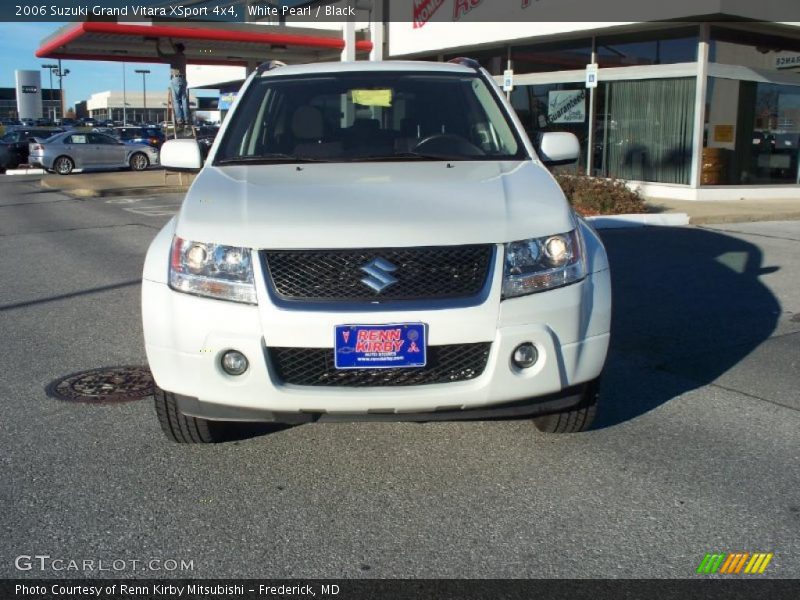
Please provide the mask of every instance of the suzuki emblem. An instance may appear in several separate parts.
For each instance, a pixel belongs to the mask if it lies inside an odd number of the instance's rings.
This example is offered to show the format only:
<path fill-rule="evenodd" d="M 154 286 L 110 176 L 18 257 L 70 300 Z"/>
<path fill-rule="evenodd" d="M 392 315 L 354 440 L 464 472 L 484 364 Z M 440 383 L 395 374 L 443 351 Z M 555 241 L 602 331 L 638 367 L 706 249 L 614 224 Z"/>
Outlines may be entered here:
<path fill-rule="evenodd" d="M 359 268 L 369 276 L 359 280 L 364 284 L 373 289 L 376 293 L 380 293 L 384 290 L 398 281 L 391 273 L 397 270 L 397 266 L 386 260 L 379 257 Z"/>

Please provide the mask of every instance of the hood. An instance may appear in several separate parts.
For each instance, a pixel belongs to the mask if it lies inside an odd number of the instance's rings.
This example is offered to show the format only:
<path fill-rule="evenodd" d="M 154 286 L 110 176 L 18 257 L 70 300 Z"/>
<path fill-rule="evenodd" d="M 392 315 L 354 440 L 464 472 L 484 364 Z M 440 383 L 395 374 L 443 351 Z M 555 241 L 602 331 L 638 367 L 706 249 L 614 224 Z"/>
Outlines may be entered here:
<path fill-rule="evenodd" d="M 399 247 L 499 243 L 565 232 L 573 227 L 572 215 L 561 190 L 543 166 L 530 161 L 499 162 L 483 161 L 449 163 L 416 161 L 412 162 L 326 163 L 204 167 L 192 185 L 179 213 L 176 234 L 185 239 L 264 249 Z"/>

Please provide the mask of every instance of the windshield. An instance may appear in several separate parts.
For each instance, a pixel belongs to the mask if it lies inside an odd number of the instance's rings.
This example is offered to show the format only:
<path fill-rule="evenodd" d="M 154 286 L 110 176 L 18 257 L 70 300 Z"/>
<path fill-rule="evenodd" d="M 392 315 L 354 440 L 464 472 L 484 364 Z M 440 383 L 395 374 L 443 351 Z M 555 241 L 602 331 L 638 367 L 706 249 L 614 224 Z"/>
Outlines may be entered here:
<path fill-rule="evenodd" d="M 366 160 L 489 160 L 526 158 L 524 148 L 492 91 L 478 74 L 439 74 L 408 72 L 361 73 L 261 77 L 254 80 L 243 97 L 215 157 L 216 164 L 298 161 L 344 162 Z"/>

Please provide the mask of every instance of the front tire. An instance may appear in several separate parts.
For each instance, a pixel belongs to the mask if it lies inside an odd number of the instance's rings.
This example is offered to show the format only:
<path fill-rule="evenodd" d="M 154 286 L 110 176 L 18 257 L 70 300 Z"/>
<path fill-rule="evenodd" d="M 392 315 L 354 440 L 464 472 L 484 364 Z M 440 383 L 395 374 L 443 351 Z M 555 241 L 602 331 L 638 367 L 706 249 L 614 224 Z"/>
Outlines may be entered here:
<path fill-rule="evenodd" d="M 162 429 L 167 438 L 176 443 L 192 444 L 215 443 L 226 441 L 226 428 L 224 423 L 197 418 L 185 415 L 178 409 L 176 395 L 156 387 L 154 392 L 155 408 L 158 419 Z"/>
<path fill-rule="evenodd" d="M 133 154 L 129 160 L 129 165 L 131 170 L 136 171 L 142 171 L 148 168 L 149 164 L 149 159 L 143 152 L 138 152 Z"/>
<path fill-rule="evenodd" d="M 541 432 L 550 433 L 577 433 L 587 431 L 591 426 L 596 414 L 599 394 L 599 378 L 586 384 L 580 404 L 576 407 L 567 411 L 533 418 L 535 427 Z"/>
<path fill-rule="evenodd" d="M 74 168 L 74 162 L 69 157 L 65 156 L 60 156 L 54 161 L 53 170 L 60 175 L 67 175 L 71 173 Z"/>

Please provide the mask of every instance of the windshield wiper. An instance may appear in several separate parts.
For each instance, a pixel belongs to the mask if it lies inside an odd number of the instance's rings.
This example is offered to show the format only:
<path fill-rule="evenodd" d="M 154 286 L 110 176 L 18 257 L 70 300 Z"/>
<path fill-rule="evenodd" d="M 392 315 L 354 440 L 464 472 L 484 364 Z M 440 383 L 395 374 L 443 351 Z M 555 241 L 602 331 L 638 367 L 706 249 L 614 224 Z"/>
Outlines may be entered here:
<path fill-rule="evenodd" d="M 288 162 L 295 163 L 326 162 L 331 162 L 330 160 L 319 158 L 303 157 L 282 153 L 269 153 L 265 154 L 248 156 L 237 156 L 228 158 L 216 159 L 215 164 L 220 165 L 243 164 L 264 164 Z"/>
<path fill-rule="evenodd" d="M 434 161 L 453 161 L 470 160 L 471 156 L 457 155 L 432 154 L 413 152 L 402 152 L 388 155 L 376 155 L 350 158 L 344 159 L 349 162 L 386 161 L 421 160 Z"/>

